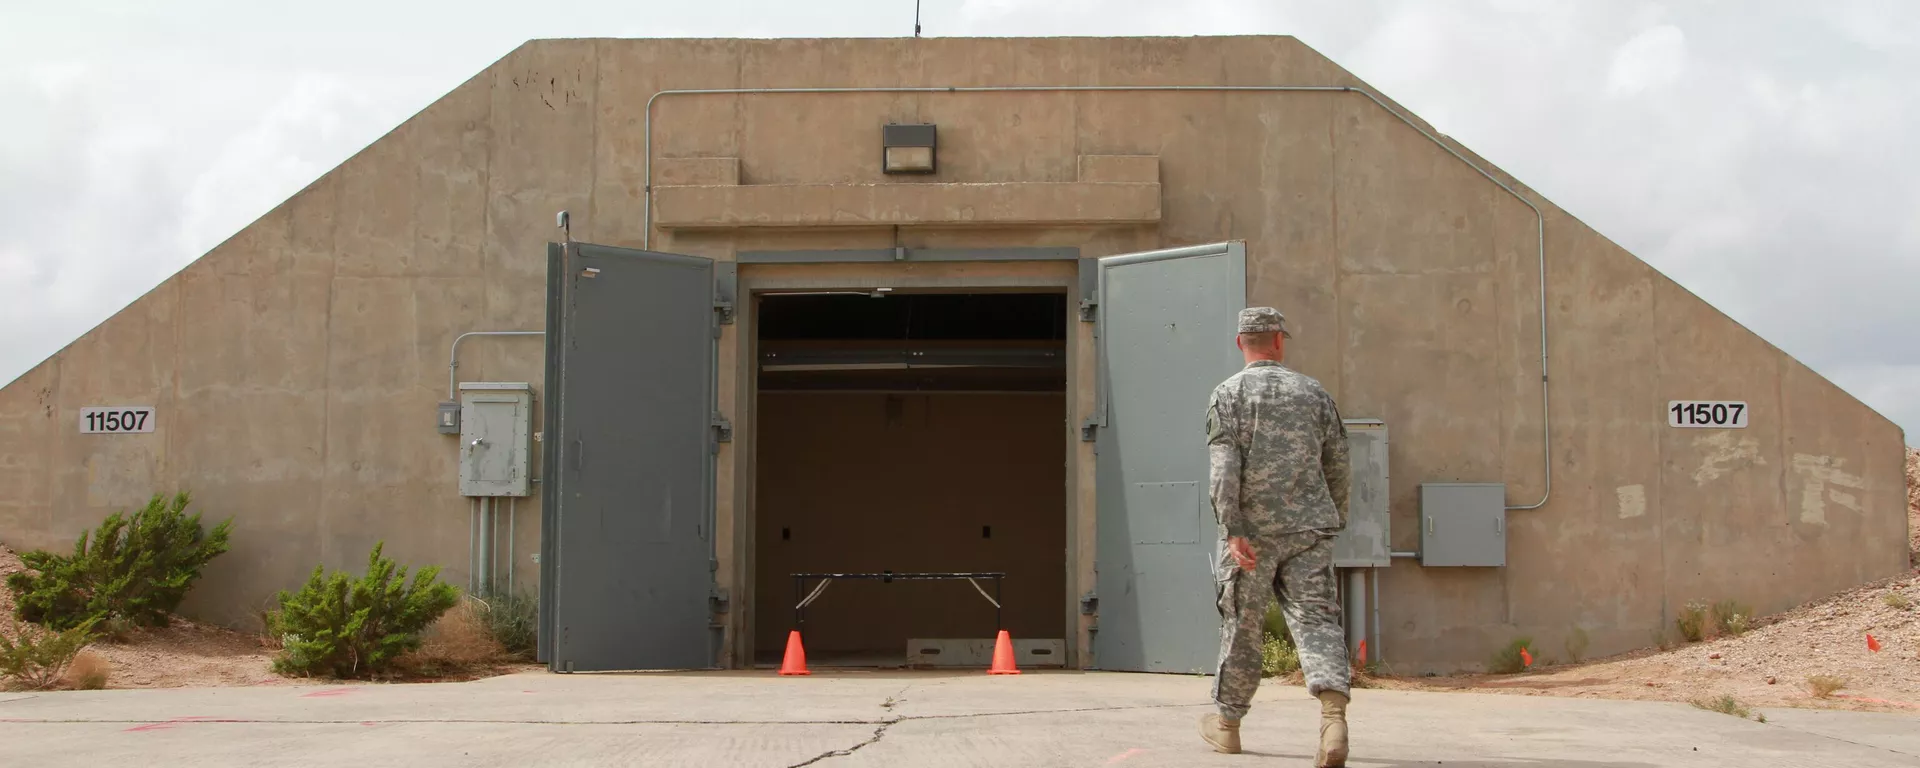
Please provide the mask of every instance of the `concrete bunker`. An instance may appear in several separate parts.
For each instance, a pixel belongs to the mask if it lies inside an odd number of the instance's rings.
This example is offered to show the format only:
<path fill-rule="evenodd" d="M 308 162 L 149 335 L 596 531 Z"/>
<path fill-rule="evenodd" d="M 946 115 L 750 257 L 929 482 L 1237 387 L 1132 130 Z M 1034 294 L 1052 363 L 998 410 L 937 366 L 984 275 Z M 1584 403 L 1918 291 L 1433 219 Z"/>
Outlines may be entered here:
<path fill-rule="evenodd" d="M 967 652 L 952 641 L 988 639 L 1002 627 L 1023 641 L 1051 640 L 1040 653 L 1059 664 L 1067 632 L 1064 613 L 1067 555 L 1066 341 L 1070 320 L 1065 292 L 1024 289 L 768 291 L 757 296 L 755 463 L 753 482 L 754 656 L 761 665 L 777 663 L 790 628 L 803 627 L 810 655 L 821 663 L 892 665 L 914 656 L 935 663 L 965 663 Z M 833 579 L 802 612 L 796 610 L 822 580 L 796 581 L 794 573 L 1004 573 L 1004 590 L 993 580 Z"/>
<path fill-rule="evenodd" d="M 14 548 L 58 548 L 105 515 L 172 487 L 239 518 L 235 551 L 215 564 L 185 608 L 192 618 L 245 628 L 261 600 L 322 564 L 354 568 L 376 540 L 403 563 L 448 565 L 451 577 L 539 587 L 542 657 L 559 670 L 743 667 L 790 621 L 789 583 L 764 596 L 760 510 L 761 423 L 756 325 L 762 294 L 791 291 L 1063 292 L 1068 314 L 1063 422 L 1065 586 L 1048 596 L 1065 631 L 1068 667 L 1192 672 L 1212 663 L 1208 514 L 1194 400 L 1240 364 L 1227 340 L 1234 307 L 1273 304 L 1300 325 L 1289 362 L 1333 391 L 1378 481 L 1340 559 L 1351 635 L 1399 673 L 1471 669 L 1521 635 L 1552 649 L 1579 636 L 1596 656 L 1645 646 L 1690 599 L 1739 598 L 1765 614 L 1906 569 L 1904 441 L 1898 427 L 1298 40 L 1255 37 L 859 40 L 541 40 L 521 46 L 0 392 L 0 477 L 19 492 L 0 499 L 0 535 Z M 499 422 L 527 465 L 501 482 L 464 483 L 463 468 L 499 468 L 462 429 Z M 96 433 L 85 412 L 151 408 L 151 432 Z M 1698 423 L 1718 405 L 1743 405 L 1739 424 Z M 471 331 L 523 337 L 468 341 L 451 373 L 446 353 Z M 818 608 L 855 604 L 835 584 Z"/>

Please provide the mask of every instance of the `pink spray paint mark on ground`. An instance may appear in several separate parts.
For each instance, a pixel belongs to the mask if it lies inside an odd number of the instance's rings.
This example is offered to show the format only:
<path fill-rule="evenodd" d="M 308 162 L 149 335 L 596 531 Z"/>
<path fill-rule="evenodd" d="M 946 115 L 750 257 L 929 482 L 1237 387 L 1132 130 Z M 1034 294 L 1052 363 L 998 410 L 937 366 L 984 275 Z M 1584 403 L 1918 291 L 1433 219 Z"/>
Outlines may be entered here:
<path fill-rule="evenodd" d="M 198 722 L 218 722 L 216 718 L 200 716 L 190 716 L 170 719 L 165 721 L 146 724 L 125 729 L 126 732 L 137 732 L 167 730 L 179 724 Z"/>
<path fill-rule="evenodd" d="M 1916 704 L 1907 702 L 1860 696 L 1847 695 L 1843 694 L 1835 694 L 1833 698 L 1839 698 L 1851 700 L 1909 708 L 1920 708 L 1920 704 Z"/>
<path fill-rule="evenodd" d="M 1120 763 L 1136 755 L 1144 753 L 1146 750 L 1139 748 L 1132 748 L 1109 759 L 1106 764 L 1113 765 Z"/>
<path fill-rule="evenodd" d="M 313 692 L 300 696 L 303 698 L 330 697 L 346 695 L 354 692 L 353 688 L 339 688 Z"/>

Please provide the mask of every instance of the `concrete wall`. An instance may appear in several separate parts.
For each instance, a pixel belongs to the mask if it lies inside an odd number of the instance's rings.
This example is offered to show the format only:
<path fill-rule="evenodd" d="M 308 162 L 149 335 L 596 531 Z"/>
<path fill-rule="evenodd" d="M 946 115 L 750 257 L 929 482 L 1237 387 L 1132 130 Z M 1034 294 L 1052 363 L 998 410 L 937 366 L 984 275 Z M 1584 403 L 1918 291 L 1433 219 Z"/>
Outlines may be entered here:
<path fill-rule="evenodd" d="M 291 585 L 315 563 L 354 566 L 376 538 L 409 563 L 440 562 L 464 580 L 465 503 L 454 495 L 454 446 L 427 421 L 444 393 L 444 350 L 457 332 L 541 327 L 544 254 L 555 210 L 572 210 L 575 239 L 635 247 L 646 241 L 647 102 L 661 89 L 889 85 L 1209 84 L 1364 85 L 1293 38 L 541 41 L 517 49 L 0 393 L 0 538 L 17 547 L 65 547 L 79 530 L 153 492 L 190 487 L 210 514 L 238 517 L 235 551 L 215 563 L 188 608 L 205 619 L 242 624 L 273 589 Z M 1418 482 L 1505 481 L 1516 504 L 1543 493 L 1534 218 L 1527 208 L 1362 96 L 1342 93 L 938 93 L 662 97 L 652 111 L 652 155 L 660 165 L 653 248 L 724 259 L 748 249 L 1073 245 L 1086 256 L 1231 239 L 1248 241 L 1251 302 L 1280 306 L 1299 327 L 1291 361 L 1332 388 L 1347 416 L 1382 418 L 1391 426 L 1395 549 L 1414 549 Z M 1770 612 L 1905 567 L 1901 430 L 1511 179 L 1546 211 L 1548 340 L 1553 356 L 1553 498 L 1543 509 L 1513 514 L 1508 569 L 1449 571 L 1397 561 L 1382 581 L 1385 659 L 1405 671 L 1475 664 L 1515 635 L 1530 634 L 1549 656 L 1577 626 L 1600 654 L 1648 644 L 1688 599 L 1739 599 Z M 889 120 L 939 124 L 941 174 L 893 180 L 879 173 L 878 127 Z M 540 381 L 538 342 L 488 339 L 463 350 L 462 379 Z M 1750 430 L 1668 430 L 1668 399 L 1744 399 L 1755 406 Z M 1091 581 L 1091 447 L 1079 446 L 1069 479 L 1077 596 Z M 160 430 L 151 436 L 77 436 L 76 408 L 121 403 L 157 405 Z M 725 541 L 748 500 L 733 444 L 720 453 L 719 525 Z M 721 410 L 739 411 L 739 328 L 723 337 Z M 793 202 L 795 195 L 766 185 L 808 185 L 805 210 L 736 210 L 715 218 L 711 200 Z M 530 580 L 538 505 L 522 504 L 516 561 Z M 723 551 L 722 579 L 740 592 L 749 569 Z M 1068 397 L 1076 424 L 1093 402 L 1081 386 Z M 1142 184 L 1158 187 L 1158 207 L 1141 205 Z M 936 185 L 897 196 L 886 183 Z M 1093 361 L 1079 356 L 1074 373 L 1084 383 Z"/>
<path fill-rule="evenodd" d="M 761 393 L 758 413 L 756 650 L 761 655 L 781 652 L 792 620 L 793 584 L 789 574 L 797 572 L 1005 571 L 1005 627 L 994 627 L 995 611 L 966 581 L 889 584 L 836 581 L 809 610 L 805 644 L 809 651 L 864 650 L 904 655 L 908 638 L 978 638 L 1003 628 L 1019 638 L 1065 638 L 1061 605 L 1066 595 L 1066 479 L 1060 426 L 1065 419 L 1065 397 L 1059 393 L 977 394 Z"/>

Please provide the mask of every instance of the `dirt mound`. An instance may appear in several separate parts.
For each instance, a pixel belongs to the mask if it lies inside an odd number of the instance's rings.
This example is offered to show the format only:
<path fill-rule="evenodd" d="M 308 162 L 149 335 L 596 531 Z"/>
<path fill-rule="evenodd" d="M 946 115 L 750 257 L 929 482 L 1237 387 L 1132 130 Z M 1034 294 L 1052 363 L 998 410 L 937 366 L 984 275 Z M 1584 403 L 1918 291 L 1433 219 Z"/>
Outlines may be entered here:
<path fill-rule="evenodd" d="M 1910 563 L 1920 569 L 1920 449 L 1908 448 L 1906 470 L 1909 513 Z"/>
<path fill-rule="evenodd" d="M 1748 706 L 1837 708 L 1920 713 L 1920 572 L 1911 574 L 1845 592 L 1760 621 L 1760 626 L 1743 635 L 1690 644 L 1667 651 L 1645 651 L 1582 664 L 1553 666 L 1518 675 L 1475 675 L 1444 678 L 1385 678 L 1378 687 L 1619 699 L 1690 701 L 1729 694 Z M 1807 682 L 1813 676 L 1832 676 L 1846 681 L 1846 686 L 1828 698 L 1814 697 Z M 1868 634 L 1878 643 L 1879 651 L 1868 648 Z"/>

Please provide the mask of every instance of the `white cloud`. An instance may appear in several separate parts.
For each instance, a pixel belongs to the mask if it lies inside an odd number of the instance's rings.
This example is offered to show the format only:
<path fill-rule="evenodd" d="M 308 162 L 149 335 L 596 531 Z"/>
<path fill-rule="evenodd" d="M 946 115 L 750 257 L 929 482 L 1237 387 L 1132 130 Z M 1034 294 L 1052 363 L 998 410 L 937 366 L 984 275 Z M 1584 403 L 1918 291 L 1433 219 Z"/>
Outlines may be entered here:
<path fill-rule="evenodd" d="M 1633 96 L 1651 88 L 1661 88 L 1672 84 L 1680 78 L 1687 65 L 1686 35 L 1679 29 L 1670 25 L 1661 25 L 1644 31 L 1622 45 L 1614 54 L 1607 85 L 1610 96 Z"/>

